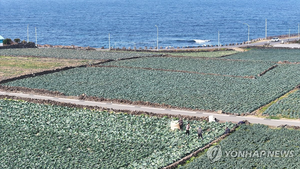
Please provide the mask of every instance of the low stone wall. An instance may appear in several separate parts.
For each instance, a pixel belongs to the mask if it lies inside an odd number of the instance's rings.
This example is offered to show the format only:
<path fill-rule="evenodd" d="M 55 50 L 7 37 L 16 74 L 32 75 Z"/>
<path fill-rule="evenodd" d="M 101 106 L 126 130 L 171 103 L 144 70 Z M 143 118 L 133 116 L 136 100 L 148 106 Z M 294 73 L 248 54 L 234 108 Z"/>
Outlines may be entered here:
<path fill-rule="evenodd" d="M 258 75 L 258 76 L 262 76 L 263 75 L 269 71 L 277 67 L 279 65 L 274 65 L 272 66 L 266 70 L 259 74 Z"/>

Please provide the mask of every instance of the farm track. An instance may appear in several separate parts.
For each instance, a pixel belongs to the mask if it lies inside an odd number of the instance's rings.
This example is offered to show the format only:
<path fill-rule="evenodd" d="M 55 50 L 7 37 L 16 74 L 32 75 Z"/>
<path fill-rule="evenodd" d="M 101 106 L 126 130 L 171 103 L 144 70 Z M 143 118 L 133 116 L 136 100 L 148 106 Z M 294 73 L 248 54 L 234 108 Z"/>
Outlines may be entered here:
<path fill-rule="evenodd" d="M 238 116 L 230 114 L 219 114 L 206 111 L 189 110 L 183 109 L 179 109 L 163 107 L 157 108 L 159 107 L 154 107 L 150 104 L 151 105 L 134 105 L 103 101 L 102 102 L 96 101 L 81 100 L 77 98 L 73 99 L 72 98 L 52 96 L 38 95 L 19 93 L 5 92 L 1 92 L 4 90 L 0 91 L 0 95 L 2 98 L 12 96 L 16 97 L 21 100 L 24 100 L 24 98 L 46 100 L 58 102 L 75 104 L 87 106 L 95 106 L 112 110 L 118 110 L 142 112 L 151 112 L 155 114 L 162 114 L 167 115 L 165 114 L 185 116 L 203 117 L 207 117 L 212 115 L 218 120 L 226 122 L 227 121 L 236 122 L 236 123 L 243 120 L 247 120 L 251 123 L 257 123 L 276 127 L 282 125 L 296 126 L 300 126 L 300 120 L 278 120 L 268 119 L 251 116 Z"/>
<path fill-rule="evenodd" d="M 48 100 L 37 98 L 22 97 L 9 95 L 2 95 L 0 92 L 0 99 L 5 99 L 22 100 L 33 103 L 42 104 L 47 104 L 59 106 L 63 106 L 73 108 L 83 109 L 83 108 L 91 110 L 106 111 L 112 111 L 117 113 L 120 112 L 129 114 L 134 115 L 142 115 L 142 114 L 150 116 L 160 117 L 177 118 L 175 117 L 182 118 L 188 120 L 204 120 L 208 121 L 208 117 L 203 117 L 191 116 L 174 114 L 170 114 L 156 113 L 144 111 L 135 111 L 122 109 L 118 109 L 102 107 L 94 105 L 80 104 L 67 102 L 63 102 L 52 100 Z"/>
<path fill-rule="evenodd" d="M 202 114 L 204 111 L 207 114 L 220 116 L 239 117 L 241 118 L 244 117 L 254 116 L 258 118 L 268 118 L 268 116 L 263 116 L 257 113 L 261 110 L 261 109 L 273 102 L 273 101 L 262 106 L 258 108 L 252 112 L 239 114 L 237 113 L 223 112 L 221 113 L 210 110 L 203 110 L 172 106 L 173 105 L 155 103 L 140 101 L 134 101 L 122 99 L 112 99 L 102 98 L 94 96 L 88 96 L 84 94 L 83 94 L 79 96 L 68 96 L 61 92 L 42 89 L 34 89 L 32 88 L 20 87 L 4 86 L 0 84 L 0 97 L 1 95 L 1 91 L 7 92 L 8 93 L 23 94 L 27 94 L 31 96 L 34 95 L 41 95 L 46 97 L 55 98 L 61 98 L 65 99 L 70 98 L 77 100 L 92 102 L 100 103 L 117 104 L 127 105 L 129 107 L 135 107 L 139 108 L 143 106 L 151 107 L 149 108 L 152 109 L 147 111 L 158 110 L 167 110 L 174 109 L 179 112 L 181 111 L 184 112 L 188 112 L 190 111 L 194 113 L 198 113 Z M 286 92 L 289 93 L 295 90 L 299 90 L 300 86 L 300 84 L 290 91 Z M 274 100 L 277 100 L 283 96 L 287 94 L 285 93 Z M 226 121 L 230 121 L 233 119 L 229 120 L 226 119 Z M 237 122 L 239 121 L 235 120 L 233 121 Z M 285 125 L 283 124 L 277 124 L 280 125 Z M 271 120 L 269 119 L 264 119 L 267 120 Z M 249 119 L 245 119 L 243 120 L 247 120 Z M 143 111 L 145 110 L 140 110 Z"/>
<path fill-rule="evenodd" d="M 113 99 L 101 98 L 93 96 L 88 96 L 84 94 L 83 94 L 79 96 L 66 96 L 64 93 L 56 91 L 52 91 L 43 89 L 35 89 L 23 87 L 18 87 L 6 86 L 0 85 L 0 91 L 10 92 L 21 93 L 32 95 L 34 94 L 48 96 L 52 97 L 69 98 L 75 99 L 83 101 L 103 102 L 114 103 L 132 105 L 145 106 L 149 106 L 153 108 L 160 108 L 169 109 L 171 108 L 179 110 L 198 111 L 203 111 L 212 113 L 214 111 L 206 110 L 198 110 L 185 108 L 173 106 L 165 104 L 161 104 L 148 102 L 140 101 L 133 101 L 121 99 Z M 241 115 L 245 115 L 247 114 L 243 114 Z"/>

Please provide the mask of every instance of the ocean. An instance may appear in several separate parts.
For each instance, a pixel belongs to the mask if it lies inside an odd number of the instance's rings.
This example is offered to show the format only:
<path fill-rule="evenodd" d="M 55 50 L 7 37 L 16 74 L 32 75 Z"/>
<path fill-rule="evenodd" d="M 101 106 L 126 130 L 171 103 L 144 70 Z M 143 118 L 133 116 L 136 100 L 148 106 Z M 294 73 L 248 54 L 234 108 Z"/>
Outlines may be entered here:
<path fill-rule="evenodd" d="M 273 36 L 293 34 L 298 34 L 300 19 L 300 1 L 298 0 L 226 0 L 180 0 L 176 1 L 166 0 L 25 0 L 0 0 L 0 34 L 5 38 L 27 40 L 27 26 L 30 41 L 35 42 L 37 37 L 38 44 L 89 46 L 98 48 L 103 47 L 108 48 L 109 46 L 114 47 L 156 47 L 158 38 L 158 46 L 163 47 L 171 46 L 175 47 L 200 46 L 204 44 L 215 45 L 220 41 L 221 44 L 238 43 L 248 40 L 248 29 L 250 39 L 264 38 L 266 35 L 266 22 L 267 24 L 267 36 Z M 37 35 L 34 33 L 36 28 Z"/>

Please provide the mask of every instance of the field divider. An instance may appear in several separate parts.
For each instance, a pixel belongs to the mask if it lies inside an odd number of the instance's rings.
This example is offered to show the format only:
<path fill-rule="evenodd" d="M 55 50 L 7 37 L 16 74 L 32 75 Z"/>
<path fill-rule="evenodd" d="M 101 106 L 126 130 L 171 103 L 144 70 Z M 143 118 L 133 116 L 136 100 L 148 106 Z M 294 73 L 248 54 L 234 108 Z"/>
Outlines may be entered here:
<path fill-rule="evenodd" d="M 173 57 L 186 58 L 197 59 L 212 60 L 216 60 L 229 61 L 244 62 L 267 62 L 278 63 L 275 61 L 271 61 L 259 60 L 255 60 L 239 59 L 233 59 L 225 58 L 232 55 L 227 55 L 226 55 L 218 57 L 200 57 L 184 56 L 180 56 L 168 55 L 164 57 Z M 299 63 L 300 63 L 300 62 L 296 62 Z M 235 54 L 231 54 L 233 55 Z"/>
<path fill-rule="evenodd" d="M 300 84 L 296 86 L 296 87 L 281 95 L 268 103 L 267 103 L 264 105 L 263 105 L 253 111 L 254 112 L 249 113 L 257 116 L 261 116 L 266 117 L 269 115 L 263 115 L 264 111 L 265 111 L 271 106 L 280 100 L 287 97 L 291 94 L 297 91 L 298 90 L 300 90 Z"/>
<path fill-rule="evenodd" d="M 209 75 L 218 76 L 229 77 L 240 78 L 251 79 L 255 79 L 255 76 L 238 76 L 230 75 L 226 75 L 211 73 L 194 72 L 192 71 L 177 70 L 163 69 L 148 68 L 138 67 L 122 66 L 106 65 L 108 66 L 104 65 L 96 65 L 92 67 L 96 67 L 113 68 L 117 68 L 134 69 L 150 70 L 157 71 L 161 71 L 174 72 L 185 73 L 194 74 Z"/>
<path fill-rule="evenodd" d="M 257 75 L 259 76 L 263 76 L 265 74 L 269 71 L 270 71 L 278 66 L 279 65 L 274 65 L 264 71 L 261 73 Z"/>

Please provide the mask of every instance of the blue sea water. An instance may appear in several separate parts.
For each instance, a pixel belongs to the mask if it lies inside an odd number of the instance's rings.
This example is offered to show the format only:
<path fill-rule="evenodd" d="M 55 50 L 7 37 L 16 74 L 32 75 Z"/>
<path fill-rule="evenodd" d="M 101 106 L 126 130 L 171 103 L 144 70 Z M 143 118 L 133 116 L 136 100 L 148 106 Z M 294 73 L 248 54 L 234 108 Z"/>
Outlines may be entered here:
<path fill-rule="evenodd" d="M 191 46 L 198 46 L 203 44 L 196 43 L 194 40 L 210 40 L 209 44 L 218 44 L 218 31 L 220 34 L 220 44 L 238 43 L 248 40 L 248 23 L 250 30 L 250 39 L 265 38 L 265 21 L 267 18 L 267 36 L 273 36 L 287 34 L 298 34 L 298 23 L 300 23 L 300 0 L 230 0 L 180 0 L 176 1 L 166 0 L 0 0 L 0 35 L 6 38 L 27 40 L 27 27 L 29 24 L 29 40 L 35 42 L 35 26 L 37 29 L 37 38 L 38 44 L 66 45 L 101 47 L 109 48 L 109 33 L 111 46 L 120 47 L 142 47 L 146 46 L 151 47 L 155 47 L 157 42 L 157 27 L 158 33 L 159 46 L 165 47 L 168 46 L 178 47 Z"/>

